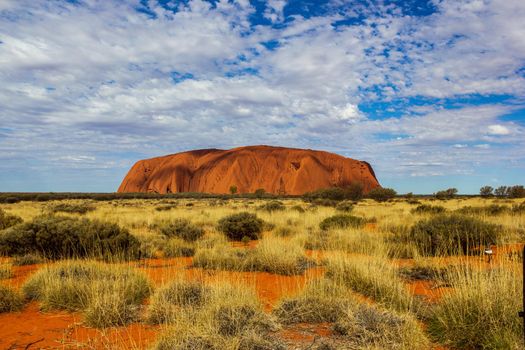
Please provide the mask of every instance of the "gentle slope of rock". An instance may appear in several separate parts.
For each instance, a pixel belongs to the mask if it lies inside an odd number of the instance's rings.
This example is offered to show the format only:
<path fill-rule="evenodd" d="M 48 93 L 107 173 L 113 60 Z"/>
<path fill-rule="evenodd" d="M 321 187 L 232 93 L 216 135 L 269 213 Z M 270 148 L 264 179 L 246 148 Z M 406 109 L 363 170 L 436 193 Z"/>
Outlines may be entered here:
<path fill-rule="evenodd" d="M 342 187 L 351 183 L 358 182 L 362 184 L 365 192 L 380 186 L 371 167 L 367 162 L 355 160 L 331 153 L 322 151 L 265 146 L 248 146 L 228 150 L 208 149 L 191 151 L 138 161 L 130 170 L 119 187 L 118 192 L 154 192 L 163 194 L 181 192 L 229 193 L 230 186 L 236 186 L 238 193 L 252 193 L 259 189 L 263 189 L 268 193 L 297 195 L 323 188 Z"/>

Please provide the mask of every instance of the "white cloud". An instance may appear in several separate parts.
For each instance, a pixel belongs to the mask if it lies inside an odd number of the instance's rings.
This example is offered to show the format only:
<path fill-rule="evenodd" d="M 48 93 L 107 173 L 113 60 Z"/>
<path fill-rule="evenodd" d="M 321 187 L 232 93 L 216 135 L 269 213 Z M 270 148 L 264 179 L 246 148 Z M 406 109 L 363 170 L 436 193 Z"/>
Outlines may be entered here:
<path fill-rule="evenodd" d="M 505 126 L 499 124 L 495 124 L 493 125 L 489 125 L 488 128 L 488 133 L 491 135 L 508 135 L 510 134 L 510 130 Z"/>

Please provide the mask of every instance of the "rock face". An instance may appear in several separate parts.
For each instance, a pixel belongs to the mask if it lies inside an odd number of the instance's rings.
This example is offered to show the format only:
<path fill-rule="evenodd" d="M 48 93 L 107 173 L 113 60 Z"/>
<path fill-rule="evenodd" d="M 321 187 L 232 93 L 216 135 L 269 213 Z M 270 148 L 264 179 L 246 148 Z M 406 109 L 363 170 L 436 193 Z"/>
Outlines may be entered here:
<path fill-rule="evenodd" d="M 190 151 L 138 161 L 130 170 L 119 187 L 118 192 L 154 192 L 162 194 L 180 192 L 200 192 L 220 194 L 229 193 L 230 186 L 237 186 L 237 193 L 252 193 L 259 189 L 264 189 L 267 193 L 297 195 L 323 188 L 342 187 L 351 183 L 358 182 L 362 184 L 365 192 L 380 186 L 371 167 L 367 162 L 351 159 L 335 154 L 322 151 L 265 146 L 249 146 L 229 150 L 209 149 Z"/>

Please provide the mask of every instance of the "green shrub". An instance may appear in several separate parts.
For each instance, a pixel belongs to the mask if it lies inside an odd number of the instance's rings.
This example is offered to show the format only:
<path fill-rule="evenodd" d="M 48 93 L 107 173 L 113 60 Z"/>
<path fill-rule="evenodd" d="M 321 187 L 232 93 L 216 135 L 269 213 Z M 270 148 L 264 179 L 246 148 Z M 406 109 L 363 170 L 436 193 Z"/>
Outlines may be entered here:
<path fill-rule="evenodd" d="M 378 202 L 383 202 L 393 198 L 397 195 L 396 191 L 390 188 L 385 188 L 380 187 L 372 189 L 368 194 L 368 197 Z"/>
<path fill-rule="evenodd" d="M 445 212 L 447 210 L 442 206 L 436 206 L 424 204 L 422 204 L 411 210 L 412 213 L 421 214 L 427 214 L 425 213 L 433 214 L 437 214 Z"/>
<path fill-rule="evenodd" d="M 421 255 L 444 255 L 467 254 L 476 248 L 490 244 L 494 244 L 498 241 L 500 229 L 499 225 L 490 224 L 475 218 L 463 216 L 455 214 L 451 215 L 440 214 L 427 220 L 422 220 L 416 223 L 412 228 L 407 240 L 415 243 Z"/>
<path fill-rule="evenodd" d="M 346 200 L 358 200 L 362 198 L 363 194 L 363 188 L 362 184 L 356 182 L 348 185 L 344 187 L 335 187 L 323 189 L 318 190 L 304 194 L 303 198 L 307 201 L 311 202 L 316 199 L 327 199 L 337 201 Z"/>
<path fill-rule="evenodd" d="M 0 233 L 0 253 L 11 255 L 37 254 L 54 259 L 70 257 L 96 256 L 113 257 L 136 257 L 139 253 L 139 241 L 127 231 L 115 224 L 92 220 L 55 216 L 41 216 L 35 218 L 30 222 L 17 225 Z"/>
<path fill-rule="evenodd" d="M 20 217 L 6 213 L 4 210 L 0 209 L 0 230 L 4 230 L 5 229 L 16 225 L 22 222 L 22 220 Z"/>
<path fill-rule="evenodd" d="M 354 202 L 350 201 L 341 201 L 343 202 L 339 202 L 336 206 L 336 210 L 344 212 L 348 212 L 347 213 L 352 211 L 354 206 Z"/>
<path fill-rule="evenodd" d="M 286 208 L 282 202 L 273 200 L 275 201 L 271 201 L 267 202 L 259 207 L 260 210 L 264 210 L 270 212 L 278 211 L 282 211 Z"/>
<path fill-rule="evenodd" d="M 60 203 L 54 205 L 50 208 L 51 212 L 55 213 L 60 212 L 67 213 L 71 213 L 84 214 L 90 211 L 93 211 L 97 208 L 93 206 L 85 203 Z"/>
<path fill-rule="evenodd" d="M 45 267 L 39 270 L 28 279 L 23 286 L 23 292 L 28 299 L 40 301 L 43 309 L 48 310 L 54 309 L 76 311 L 84 311 L 88 325 L 99 327 L 122 325 L 134 318 L 134 313 L 149 295 L 151 288 L 148 281 L 144 275 L 129 268 L 94 262 L 85 262 L 67 261 L 54 265 Z"/>
<path fill-rule="evenodd" d="M 339 229 L 346 228 L 350 227 L 357 228 L 363 227 L 366 222 L 366 220 L 360 217 L 352 216 L 350 215 L 340 214 L 336 215 L 326 218 L 320 222 L 319 226 L 321 230 Z"/>
<path fill-rule="evenodd" d="M 221 219 L 218 224 L 218 230 L 226 235 L 230 239 L 240 241 L 245 236 L 246 236 L 252 239 L 259 239 L 263 229 L 264 221 L 260 219 L 254 214 L 246 212 L 242 212 L 240 213 L 230 215 Z"/>
<path fill-rule="evenodd" d="M 164 235 L 169 238 L 176 237 L 192 242 L 196 241 L 204 235 L 204 230 L 201 228 L 193 224 L 189 220 L 183 219 L 177 219 L 166 224 L 160 226 L 159 231 Z"/>
<path fill-rule="evenodd" d="M 160 205 L 156 207 L 155 208 L 156 211 L 167 211 L 171 210 L 175 208 L 177 208 L 178 205 L 176 204 L 166 204 L 164 205 Z"/>
<path fill-rule="evenodd" d="M 0 284 L 0 313 L 17 311 L 21 309 L 23 305 L 23 298 L 19 293 L 12 289 L 4 285 Z"/>

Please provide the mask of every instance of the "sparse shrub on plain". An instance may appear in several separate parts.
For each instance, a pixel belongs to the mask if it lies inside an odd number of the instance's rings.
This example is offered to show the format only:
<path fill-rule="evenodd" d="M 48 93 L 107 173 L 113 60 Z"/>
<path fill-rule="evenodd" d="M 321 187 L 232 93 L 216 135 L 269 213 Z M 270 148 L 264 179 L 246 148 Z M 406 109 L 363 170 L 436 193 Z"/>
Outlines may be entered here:
<path fill-rule="evenodd" d="M 339 214 L 326 218 L 320 222 L 319 226 L 321 230 L 342 229 L 350 227 L 355 228 L 360 228 L 364 226 L 366 222 L 364 218 L 343 214 Z"/>
<path fill-rule="evenodd" d="M 11 263 L 7 262 L 0 262 L 0 280 L 5 279 L 11 278 L 13 276 L 12 265 Z"/>
<path fill-rule="evenodd" d="M 339 202 L 336 206 L 336 210 L 348 213 L 352 211 L 354 207 L 354 202 L 350 201 L 341 201 L 343 202 Z"/>
<path fill-rule="evenodd" d="M 510 212 L 511 208 L 503 205 L 492 204 L 488 206 L 466 206 L 456 210 L 456 212 L 460 214 L 471 215 L 488 215 L 492 216 L 504 214 Z"/>
<path fill-rule="evenodd" d="M 436 341 L 445 346 L 456 349 L 523 349 L 523 327 L 522 320 L 516 315 L 516 310 L 522 310 L 522 273 L 520 264 L 508 262 L 503 265 L 488 269 L 471 269 L 464 266 L 458 266 L 450 273 L 449 282 L 454 292 L 445 294 L 432 310 L 428 324 L 428 332 Z"/>
<path fill-rule="evenodd" d="M 194 245 L 190 242 L 177 238 L 173 238 L 168 240 L 163 248 L 164 256 L 172 258 L 177 257 L 189 257 L 194 255 L 196 250 Z"/>
<path fill-rule="evenodd" d="M 16 225 L 22 223 L 23 220 L 19 217 L 15 215 L 10 215 L 0 208 L 0 230 L 3 230 Z"/>
<path fill-rule="evenodd" d="M 40 301 L 42 306 L 46 311 L 56 309 L 74 311 L 84 311 L 88 325 L 95 327 L 103 327 L 121 325 L 126 323 L 133 319 L 136 312 L 142 304 L 145 298 L 149 296 L 151 288 L 149 282 L 143 274 L 129 268 L 95 262 L 86 262 L 66 261 L 55 265 L 43 267 L 30 277 L 23 286 L 23 292 L 28 299 Z"/>
<path fill-rule="evenodd" d="M 88 212 L 96 210 L 96 207 L 92 205 L 85 203 L 60 203 L 53 205 L 49 208 L 51 212 L 56 213 L 63 212 L 61 213 L 81 214 L 85 214 Z"/>
<path fill-rule="evenodd" d="M 479 193 L 480 191 L 480 196 L 485 197 L 490 197 L 494 195 L 494 188 L 490 186 L 483 186 L 482 188 L 481 186 Z"/>
<path fill-rule="evenodd" d="M 159 289 L 153 294 L 148 310 L 148 321 L 153 324 L 169 323 L 174 322 L 181 312 L 189 312 L 183 308 L 187 307 L 198 308 L 204 305 L 206 299 L 209 299 L 211 291 L 208 287 L 200 282 L 195 281 L 177 280 L 171 282 L 167 285 Z"/>
<path fill-rule="evenodd" d="M 20 310 L 23 306 L 24 302 L 22 296 L 15 290 L 9 287 L 0 284 L 0 313 L 8 312 L 12 312 Z"/>
<path fill-rule="evenodd" d="M 56 216 L 39 216 L 29 222 L 14 226 L 0 233 L 0 253 L 11 255 L 38 254 L 52 259 L 89 256 L 120 257 L 135 258 L 139 253 L 139 241 L 126 230 L 121 228 L 116 224 L 93 220 Z"/>
<path fill-rule="evenodd" d="M 304 194 L 303 198 L 307 201 L 311 202 L 317 199 L 327 199 L 335 201 L 347 200 L 351 200 L 355 201 L 360 200 L 363 196 L 363 187 L 361 183 L 356 182 L 343 187 L 336 187 L 321 189 L 311 192 Z"/>
<path fill-rule="evenodd" d="M 443 206 L 435 205 L 422 204 L 411 210 L 411 213 L 422 214 L 435 214 L 444 213 L 446 210 Z"/>
<path fill-rule="evenodd" d="M 397 193 L 394 189 L 388 188 L 378 187 L 373 189 L 368 193 L 368 197 L 378 202 L 383 202 L 393 198 L 397 195 Z"/>
<path fill-rule="evenodd" d="M 347 290 L 341 284 L 337 284 L 328 279 L 322 278 L 323 279 L 309 281 L 304 290 L 299 294 L 293 297 L 284 298 L 272 312 L 283 324 L 304 323 L 334 322 L 344 315 L 347 309 L 353 306 L 357 303 L 349 294 Z"/>
<path fill-rule="evenodd" d="M 246 236 L 252 239 L 259 239 L 263 229 L 264 221 L 253 214 L 246 212 L 242 212 L 240 213 L 230 215 L 219 220 L 217 228 L 221 232 L 225 234 L 229 239 L 239 241 Z"/>
<path fill-rule="evenodd" d="M 451 215 L 441 214 L 428 219 L 417 222 L 412 228 L 409 236 L 406 236 L 406 240 L 415 243 L 421 255 L 445 255 L 468 254 L 475 248 L 499 242 L 498 241 L 501 228 L 497 225 L 488 223 L 476 218 L 454 214 Z"/>
<path fill-rule="evenodd" d="M 178 205 L 176 204 L 165 204 L 157 206 L 155 208 L 156 211 L 169 211 L 178 207 Z M 211 203 L 210 204 L 211 206 Z"/>
<path fill-rule="evenodd" d="M 177 237 L 185 240 L 191 242 L 193 242 L 201 238 L 204 234 L 204 230 L 200 227 L 197 226 L 186 219 L 177 219 L 164 224 L 159 225 L 159 232 L 169 238 Z"/>
<path fill-rule="evenodd" d="M 286 208 L 282 202 L 280 201 L 273 200 L 268 202 L 267 202 L 260 206 L 259 207 L 260 210 L 268 211 L 269 212 L 282 211 L 286 209 Z"/>
<path fill-rule="evenodd" d="M 296 211 L 300 213 L 304 213 L 306 210 L 300 205 L 295 205 L 290 208 L 290 209 L 294 211 Z"/>
<path fill-rule="evenodd" d="M 450 188 L 448 189 L 439 191 L 434 194 L 435 198 L 442 200 L 455 198 L 454 197 L 457 195 L 458 190 L 455 188 Z"/>
<path fill-rule="evenodd" d="M 415 318 L 408 313 L 402 314 L 398 314 L 391 311 L 382 309 L 376 306 L 363 303 L 353 308 L 348 308 L 345 314 L 336 321 L 333 328 L 336 334 L 340 335 L 349 341 L 355 348 L 398 349 L 429 349 L 429 342 L 422 329 Z"/>

